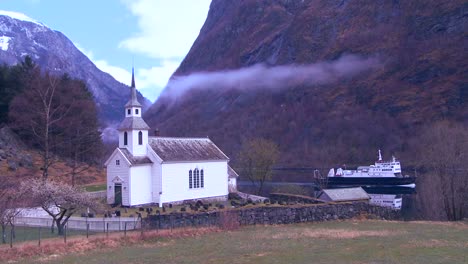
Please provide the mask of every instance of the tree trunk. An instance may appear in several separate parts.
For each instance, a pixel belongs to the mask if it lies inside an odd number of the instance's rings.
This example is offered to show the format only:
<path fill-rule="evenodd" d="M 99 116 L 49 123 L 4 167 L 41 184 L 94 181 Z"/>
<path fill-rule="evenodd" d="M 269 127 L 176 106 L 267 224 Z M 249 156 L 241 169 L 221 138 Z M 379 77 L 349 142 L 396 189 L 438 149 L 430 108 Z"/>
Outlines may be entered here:
<path fill-rule="evenodd" d="M 65 223 L 61 223 L 61 221 L 57 219 L 55 221 L 57 228 L 59 237 L 60 236 L 64 234 L 64 229 Z"/>
<path fill-rule="evenodd" d="M 6 242 L 6 225 L 2 224 L 2 243 L 5 244 Z"/>

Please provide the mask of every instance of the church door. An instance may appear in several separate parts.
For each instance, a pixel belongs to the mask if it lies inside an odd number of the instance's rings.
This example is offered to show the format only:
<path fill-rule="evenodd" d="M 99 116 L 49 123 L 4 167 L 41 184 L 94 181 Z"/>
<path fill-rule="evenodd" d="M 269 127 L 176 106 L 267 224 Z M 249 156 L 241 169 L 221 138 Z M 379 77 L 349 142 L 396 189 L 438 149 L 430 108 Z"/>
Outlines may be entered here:
<path fill-rule="evenodd" d="M 114 186 L 114 190 L 115 198 L 114 203 L 117 205 L 121 205 L 122 203 L 122 184 L 118 183 L 117 182 Z"/>

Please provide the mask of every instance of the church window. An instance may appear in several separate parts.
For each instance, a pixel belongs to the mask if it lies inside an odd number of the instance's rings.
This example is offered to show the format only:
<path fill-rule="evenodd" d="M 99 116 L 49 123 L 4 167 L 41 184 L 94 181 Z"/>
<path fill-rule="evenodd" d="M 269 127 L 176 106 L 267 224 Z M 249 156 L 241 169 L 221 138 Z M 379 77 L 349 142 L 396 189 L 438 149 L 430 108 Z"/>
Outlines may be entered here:
<path fill-rule="evenodd" d="M 120 165 L 120 160 L 116 160 L 115 163 L 116 165 Z"/>
<path fill-rule="evenodd" d="M 139 109 L 135 109 L 135 114 L 138 115 L 139 113 Z"/>
<path fill-rule="evenodd" d="M 193 188 L 192 175 L 192 170 L 189 170 L 189 188 L 192 189 Z"/>
<path fill-rule="evenodd" d="M 124 145 L 127 145 L 128 143 L 128 136 L 127 132 L 124 132 Z"/>
<path fill-rule="evenodd" d="M 199 170 L 197 169 L 195 169 L 194 173 L 195 185 L 194 183 L 195 188 L 199 188 L 200 186 L 200 179 Z"/>
<path fill-rule="evenodd" d="M 200 174 L 200 184 L 201 188 L 204 188 L 204 171 L 205 170 L 201 169 Z"/>
<path fill-rule="evenodd" d="M 143 144 L 143 138 L 142 131 L 139 131 L 138 136 L 138 144 L 141 145 Z"/>
<path fill-rule="evenodd" d="M 131 113 L 131 109 L 127 109 L 127 114 L 130 115 Z"/>

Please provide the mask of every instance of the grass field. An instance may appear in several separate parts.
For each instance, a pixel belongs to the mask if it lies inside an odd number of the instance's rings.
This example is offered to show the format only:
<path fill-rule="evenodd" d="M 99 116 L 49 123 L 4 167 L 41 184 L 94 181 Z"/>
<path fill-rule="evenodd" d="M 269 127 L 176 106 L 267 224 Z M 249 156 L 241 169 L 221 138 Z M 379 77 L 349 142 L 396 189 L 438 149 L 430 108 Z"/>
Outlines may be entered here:
<path fill-rule="evenodd" d="M 311 223 L 279 226 L 258 226 L 244 227 L 235 231 L 210 232 L 198 235 L 175 237 L 154 237 L 148 240 L 131 243 L 122 246 L 111 243 L 106 247 L 102 246 L 98 249 L 63 255 L 57 254 L 31 259 L 21 259 L 20 263 L 90 263 L 251 263 L 413 263 L 468 263 L 468 224 L 461 222 L 457 223 L 362 221 L 346 221 L 340 222 Z"/>

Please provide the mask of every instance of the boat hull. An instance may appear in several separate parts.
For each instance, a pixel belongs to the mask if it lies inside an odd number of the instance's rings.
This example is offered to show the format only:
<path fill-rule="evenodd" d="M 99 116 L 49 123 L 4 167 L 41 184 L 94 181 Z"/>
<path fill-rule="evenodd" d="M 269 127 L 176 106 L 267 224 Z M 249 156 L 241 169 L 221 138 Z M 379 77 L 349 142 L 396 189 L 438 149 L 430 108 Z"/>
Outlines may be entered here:
<path fill-rule="evenodd" d="M 390 186 L 415 185 L 416 177 L 328 177 L 328 185 L 331 186 Z"/>

